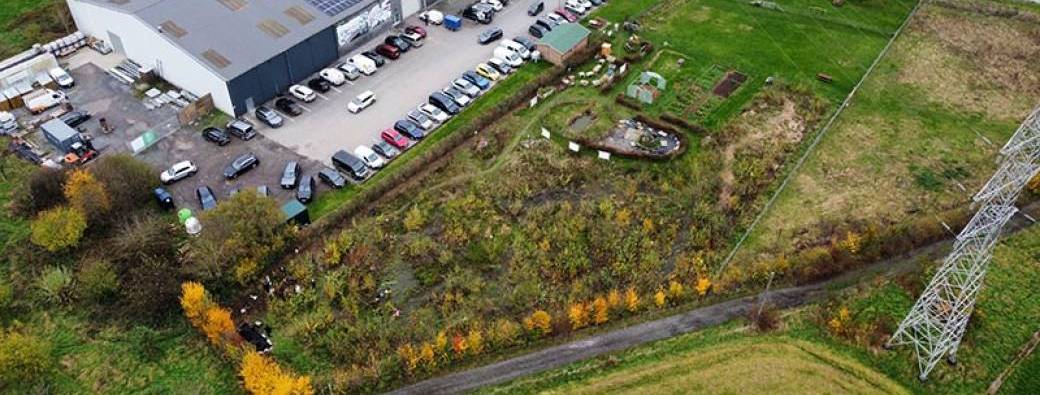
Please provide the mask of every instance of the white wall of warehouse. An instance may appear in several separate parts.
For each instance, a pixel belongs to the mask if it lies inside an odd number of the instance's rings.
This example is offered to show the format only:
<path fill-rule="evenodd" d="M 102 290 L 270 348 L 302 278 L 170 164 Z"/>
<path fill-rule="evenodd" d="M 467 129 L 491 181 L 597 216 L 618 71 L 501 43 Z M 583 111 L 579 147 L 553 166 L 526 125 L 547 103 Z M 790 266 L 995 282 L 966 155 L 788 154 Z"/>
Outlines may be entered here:
<path fill-rule="evenodd" d="M 418 12 L 423 8 L 423 4 L 424 0 L 401 0 L 402 18 L 406 18 Z"/>
<path fill-rule="evenodd" d="M 135 16 L 96 5 L 74 0 L 69 0 L 68 5 L 78 28 L 86 34 L 106 41 L 112 44 L 109 32 L 119 36 L 126 57 L 144 66 L 153 67 L 160 76 L 169 82 L 198 96 L 208 93 L 212 95 L 215 107 L 229 114 L 234 114 L 232 103 L 226 82 L 217 74 L 202 64 L 192 56 L 171 42 L 169 38 L 157 32 Z"/>

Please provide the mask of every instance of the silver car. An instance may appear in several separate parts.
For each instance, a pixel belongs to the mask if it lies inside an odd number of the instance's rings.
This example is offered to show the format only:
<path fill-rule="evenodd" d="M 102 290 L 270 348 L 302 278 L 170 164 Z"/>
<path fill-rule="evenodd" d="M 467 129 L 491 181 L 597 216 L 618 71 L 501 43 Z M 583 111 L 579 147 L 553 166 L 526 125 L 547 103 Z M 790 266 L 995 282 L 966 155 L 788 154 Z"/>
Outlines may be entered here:
<path fill-rule="evenodd" d="M 452 82 L 452 86 L 457 89 L 469 96 L 475 98 L 480 95 L 481 91 L 479 88 L 468 81 L 462 78 L 458 78 Z"/>
<path fill-rule="evenodd" d="M 422 129 L 427 130 L 431 129 L 434 125 L 434 122 L 427 116 L 417 110 L 413 110 L 407 113 L 407 117 L 421 127 Z"/>

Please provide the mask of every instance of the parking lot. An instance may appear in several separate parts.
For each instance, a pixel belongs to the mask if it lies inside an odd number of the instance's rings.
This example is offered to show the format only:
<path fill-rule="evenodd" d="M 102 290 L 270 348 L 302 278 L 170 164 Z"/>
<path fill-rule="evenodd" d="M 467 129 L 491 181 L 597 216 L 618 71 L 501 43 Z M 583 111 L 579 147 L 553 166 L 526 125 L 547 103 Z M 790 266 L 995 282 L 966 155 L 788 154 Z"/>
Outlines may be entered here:
<path fill-rule="evenodd" d="M 262 134 L 304 156 L 328 164 L 333 153 L 341 149 L 351 152 L 359 145 L 370 145 L 378 140 L 381 131 L 392 126 L 397 120 L 404 119 L 407 112 L 426 102 L 429 94 L 447 86 L 464 71 L 473 69 L 475 65 L 488 60 L 497 44 L 481 45 L 476 41 L 480 33 L 492 26 L 503 29 L 505 39 L 527 34 L 527 29 L 534 19 L 526 14 L 528 6 L 537 0 L 515 0 L 495 15 L 492 25 L 483 25 L 464 19 L 462 29 L 453 33 L 442 26 L 429 25 L 424 47 L 411 49 L 395 61 L 389 61 L 373 75 L 362 77 L 321 95 L 313 103 L 301 103 L 305 108 L 304 113 L 295 118 L 286 116 L 286 125 L 278 129 L 264 127 L 250 115 L 246 117 L 257 125 Z M 357 114 L 349 113 L 346 105 L 358 94 L 367 90 L 375 91 L 377 99 L 374 105 Z M 355 53 L 370 50 L 382 41 L 384 35 L 358 48 Z M 414 16 L 398 27 L 415 25 L 424 26 Z M 546 2 L 547 10 L 551 10 L 556 2 Z M 346 61 L 353 53 L 340 60 Z"/>

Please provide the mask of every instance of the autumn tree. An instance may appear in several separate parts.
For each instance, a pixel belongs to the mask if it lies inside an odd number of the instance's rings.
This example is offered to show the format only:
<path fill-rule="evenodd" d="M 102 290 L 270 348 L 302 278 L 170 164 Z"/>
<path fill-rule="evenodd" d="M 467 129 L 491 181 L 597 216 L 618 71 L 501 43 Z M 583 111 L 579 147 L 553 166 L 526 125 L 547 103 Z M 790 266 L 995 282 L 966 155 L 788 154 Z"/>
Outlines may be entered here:
<path fill-rule="evenodd" d="M 451 342 L 452 350 L 457 357 L 461 357 L 465 355 L 468 349 L 467 338 L 459 334 L 455 334 L 452 338 Z"/>
<path fill-rule="evenodd" d="M 625 307 L 630 313 L 634 313 L 638 311 L 641 302 L 638 294 L 634 288 L 631 287 L 626 290 L 625 297 Z"/>
<path fill-rule="evenodd" d="M 38 217 L 31 223 L 31 242 L 49 251 L 54 252 L 75 246 L 79 243 L 87 226 L 86 216 L 80 210 L 65 206 L 60 206 L 40 213 Z"/>
<path fill-rule="evenodd" d="M 670 299 L 677 300 L 681 299 L 684 295 L 685 291 L 683 285 L 677 281 L 673 280 L 669 282 L 668 296 Z"/>
<path fill-rule="evenodd" d="M 429 342 L 424 342 L 421 346 L 419 352 L 419 356 L 420 360 L 429 369 L 435 368 L 437 364 L 436 355 L 433 345 Z"/>
<path fill-rule="evenodd" d="M 70 173 L 64 187 L 64 195 L 70 206 L 78 209 L 87 217 L 87 222 L 93 225 L 102 223 L 106 221 L 105 217 L 111 208 L 111 201 L 104 184 L 97 180 L 92 173 L 82 169 L 77 169 Z"/>
<path fill-rule="evenodd" d="M 571 304 L 568 309 L 568 316 L 573 330 L 577 330 L 588 325 L 588 310 L 584 304 L 580 302 L 576 302 Z"/>
<path fill-rule="evenodd" d="M 478 355 L 483 353 L 485 344 L 482 329 L 475 327 L 470 329 L 466 337 L 466 343 L 468 346 L 469 350 L 472 355 Z"/>
<path fill-rule="evenodd" d="M 182 283 L 181 288 L 182 290 L 180 300 L 180 304 L 190 322 L 197 327 L 201 327 L 203 322 L 204 314 L 212 304 L 203 285 L 197 282 L 190 281 Z"/>
<path fill-rule="evenodd" d="M 658 290 L 654 295 L 654 302 L 655 304 L 658 308 L 662 308 L 666 305 L 667 301 L 667 296 L 663 290 Z"/>
<path fill-rule="evenodd" d="M 220 205 L 216 209 L 203 213 L 201 221 L 207 229 L 199 236 L 191 239 L 190 244 L 188 272 L 208 285 L 210 289 L 226 290 L 226 286 L 234 282 L 245 284 L 253 280 L 275 255 L 285 248 L 291 235 L 291 230 L 284 222 L 284 215 L 273 198 L 259 196 L 253 191 L 243 191 Z"/>
<path fill-rule="evenodd" d="M 243 386 L 250 393 L 256 395 L 310 395 L 314 393 L 309 376 L 297 376 L 283 369 L 273 359 L 250 350 L 243 357 L 239 373 L 243 380 Z"/>
<path fill-rule="evenodd" d="M 699 296 L 705 296 L 711 288 L 712 282 L 706 277 L 699 277 L 697 281 L 695 289 Z"/>
<path fill-rule="evenodd" d="M 216 306 L 211 306 L 205 311 L 201 328 L 200 328 L 212 344 L 216 345 L 220 345 L 237 337 L 235 326 L 230 313 L 227 309 Z"/>
<path fill-rule="evenodd" d="M 593 323 L 597 325 L 605 323 L 609 320 L 609 305 L 606 299 L 601 296 L 594 299 L 592 304 L 593 312 Z"/>
<path fill-rule="evenodd" d="M 607 296 L 606 300 L 609 308 L 614 309 L 618 308 L 621 304 L 622 301 L 620 292 L 615 288 L 610 290 Z"/>
<path fill-rule="evenodd" d="M 422 356 L 418 353 L 410 342 L 398 347 L 397 352 L 398 356 L 404 364 L 407 373 L 411 374 L 414 372 L 422 358 Z"/>
<path fill-rule="evenodd" d="M 524 319 L 524 326 L 529 331 L 535 332 L 539 335 L 545 335 L 550 334 L 552 330 L 551 321 L 552 319 L 550 314 L 543 310 L 537 310 L 528 317 Z"/>

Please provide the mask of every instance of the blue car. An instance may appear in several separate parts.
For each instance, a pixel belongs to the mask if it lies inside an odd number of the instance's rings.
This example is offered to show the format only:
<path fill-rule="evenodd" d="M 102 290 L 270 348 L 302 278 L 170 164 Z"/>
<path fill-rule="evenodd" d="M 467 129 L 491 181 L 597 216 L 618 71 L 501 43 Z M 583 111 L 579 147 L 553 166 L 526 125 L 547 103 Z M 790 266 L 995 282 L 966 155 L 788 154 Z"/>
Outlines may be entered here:
<path fill-rule="evenodd" d="M 490 86 L 491 82 L 486 78 L 480 75 L 474 71 L 470 70 L 463 73 L 462 78 L 466 80 L 475 85 L 482 90 L 487 90 Z"/>

